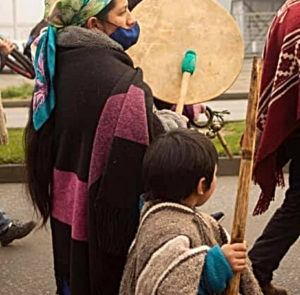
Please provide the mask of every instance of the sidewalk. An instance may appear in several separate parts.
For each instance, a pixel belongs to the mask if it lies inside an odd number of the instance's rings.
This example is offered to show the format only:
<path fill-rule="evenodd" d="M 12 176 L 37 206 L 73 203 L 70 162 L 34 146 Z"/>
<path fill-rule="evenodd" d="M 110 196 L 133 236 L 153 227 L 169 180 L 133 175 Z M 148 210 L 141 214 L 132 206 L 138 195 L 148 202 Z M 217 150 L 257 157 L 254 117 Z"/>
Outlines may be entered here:
<path fill-rule="evenodd" d="M 233 98 L 239 94 L 241 95 L 245 95 L 244 98 L 248 98 L 245 94 L 249 92 L 252 66 L 252 58 L 245 58 L 244 63 L 240 73 L 237 79 L 233 84 L 221 97 L 225 97 L 230 98 L 230 96 Z"/>

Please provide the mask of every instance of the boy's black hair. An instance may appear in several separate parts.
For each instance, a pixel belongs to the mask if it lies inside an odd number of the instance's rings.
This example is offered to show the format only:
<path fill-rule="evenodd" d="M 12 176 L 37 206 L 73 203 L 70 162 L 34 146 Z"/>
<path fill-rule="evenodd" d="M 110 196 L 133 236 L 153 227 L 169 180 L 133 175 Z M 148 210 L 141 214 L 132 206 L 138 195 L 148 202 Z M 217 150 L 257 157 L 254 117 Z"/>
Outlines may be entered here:
<path fill-rule="evenodd" d="M 212 142 L 204 135 L 195 130 L 183 129 L 177 129 L 158 136 L 149 147 L 145 155 L 143 165 L 143 174 L 145 193 L 145 200 L 159 199 L 165 201 L 172 201 L 178 202 L 188 197 L 196 190 L 199 181 L 203 176 L 206 181 L 206 189 L 210 188 L 218 158 L 217 152 Z"/>

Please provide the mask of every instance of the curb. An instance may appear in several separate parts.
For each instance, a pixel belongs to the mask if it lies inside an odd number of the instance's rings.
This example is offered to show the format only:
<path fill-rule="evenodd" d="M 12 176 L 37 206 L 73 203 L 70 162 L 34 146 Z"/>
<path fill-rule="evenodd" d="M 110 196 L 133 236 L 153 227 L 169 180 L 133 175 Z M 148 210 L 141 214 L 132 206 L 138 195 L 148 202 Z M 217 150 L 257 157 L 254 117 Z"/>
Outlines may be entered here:
<path fill-rule="evenodd" d="M 4 108 L 19 108 L 28 107 L 29 109 L 30 105 L 30 100 L 27 99 L 17 100 L 10 101 L 9 99 L 2 99 L 2 103 Z"/>
<path fill-rule="evenodd" d="M 240 164 L 241 158 L 239 157 L 235 157 L 232 159 L 220 157 L 218 163 L 218 167 L 217 176 L 237 176 L 239 173 Z"/>
<path fill-rule="evenodd" d="M 236 92 L 232 93 L 225 93 L 217 97 L 210 101 L 216 101 L 233 100 L 247 100 L 248 98 L 248 93 L 246 92 Z"/>
<path fill-rule="evenodd" d="M 0 165 L 0 183 L 20 183 L 25 182 L 25 168 L 24 164 L 2 164 L 4 165 Z"/>

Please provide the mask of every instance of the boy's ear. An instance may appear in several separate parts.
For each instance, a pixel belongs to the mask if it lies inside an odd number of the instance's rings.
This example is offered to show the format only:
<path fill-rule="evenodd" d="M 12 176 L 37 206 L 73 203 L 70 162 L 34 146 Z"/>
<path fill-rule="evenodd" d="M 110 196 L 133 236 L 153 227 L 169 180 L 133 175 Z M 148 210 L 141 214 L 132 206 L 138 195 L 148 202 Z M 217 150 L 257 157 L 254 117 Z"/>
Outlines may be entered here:
<path fill-rule="evenodd" d="M 197 194 L 199 195 L 203 195 L 205 193 L 206 189 L 206 180 L 203 176 L 199 181 L 197 187 Z"/>

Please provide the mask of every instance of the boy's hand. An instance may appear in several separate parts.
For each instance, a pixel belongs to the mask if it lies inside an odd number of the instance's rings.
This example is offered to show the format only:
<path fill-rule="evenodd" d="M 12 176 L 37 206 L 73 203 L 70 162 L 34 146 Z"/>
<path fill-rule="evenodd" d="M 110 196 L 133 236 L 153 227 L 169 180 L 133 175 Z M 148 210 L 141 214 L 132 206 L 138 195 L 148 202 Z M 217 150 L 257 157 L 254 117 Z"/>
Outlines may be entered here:
<path fill-rule="evenodd" d="M 221 247 L 222 250 L 224 255 L 228 261 L 232 268 L 233 272 L 237 272 L 241 271 L 246 268 L 246 261 L 247 253 L 246 255 L 247 248 L 245 243 L 236 243 L 232 244 L 226 244 Z"/>
<path fill-rule="evenodd" d="M 1 40 L 0 38 L 0 51 L 4 53 L 5 55 L 9 55 L 13 50 L 15 47 L 11 42 L 5 39 Z"/>

